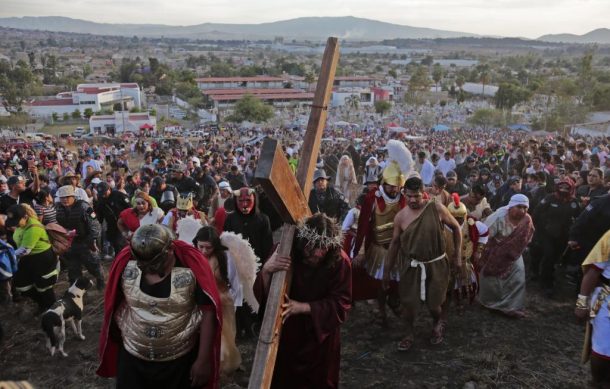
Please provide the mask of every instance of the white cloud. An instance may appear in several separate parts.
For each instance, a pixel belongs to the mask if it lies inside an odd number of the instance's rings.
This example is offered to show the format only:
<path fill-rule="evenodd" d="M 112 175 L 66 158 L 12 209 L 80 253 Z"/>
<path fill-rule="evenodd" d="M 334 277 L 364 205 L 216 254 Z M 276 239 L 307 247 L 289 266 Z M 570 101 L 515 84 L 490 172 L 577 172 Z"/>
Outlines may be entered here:
<path fill-rule="evenodd" d="M 610 1 L 606 0 L 388 0 L 381 2 L 366 0 L 294 0 L 290 2 L 283 0 L 185 0 L 169 2 L 165 0 L 60 0 L 1 0 L 0 17 L 17 16 L 63 16 L 108 23 L 156 23 L 174 25 L 188 25 L 209 22 L 234 23 L 260 23 L 306 16 L 340 16 L 351 15 L 406 25 L 469 32 L 488 35 L 536 37 L 543 34 L 565 32 L 582 34 L 599 27 L 610 27 L 607 17 L 610 13 Z"/>

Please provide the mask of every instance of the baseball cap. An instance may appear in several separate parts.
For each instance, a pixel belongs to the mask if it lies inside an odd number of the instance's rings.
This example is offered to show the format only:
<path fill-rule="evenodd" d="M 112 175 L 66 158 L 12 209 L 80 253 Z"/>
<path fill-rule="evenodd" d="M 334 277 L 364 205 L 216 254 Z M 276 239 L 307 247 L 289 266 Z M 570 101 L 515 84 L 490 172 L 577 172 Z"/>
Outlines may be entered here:
<path fill-rule="evenodd" d="M 19 204 L 14 204 L 8 208 L 6 212 L 7 218 L 5 221 L 5 227 L 16 227 L 19 223 L 19 221 L 27 215 L 25 208 Z"/>
<path fill-rule="evenodd" d="M 15 175 L 8 178 L 7 181 L 8 186 L 11 186 L 16 184 L 20 182 L 21 181 L 25 181 L 25 180 L 22 176 L 18 175 Z"/>
<path fill-rule="evenodd" d="M 220 190 L 226 190 L 230 191 L 232 190 L 230 184 L 228 182 L 224 181 L 223 181 L 219 183 L 218 186 Z"/>
<path fill-rule="evenodd" d="M 517 176 L 513 176 L 509 178 L 508 183 L 510 185 L 521 181 L 521 177 Z"/>
<path fill-rule="evenodd" d="M 469 157 L 466 157 L 465 161 L 466 163 L 470 163 L 475 162 L 475 159 L 471 156 L 467 156 Z"/>
<path fill-rule="evenodd" d="M 100 178 L 96 177 L 92 179 L 91 182 L 92 184 L 96 184 L 96 185 L 101 183 L 103 181 Z"/>
<path fill-rule="evenodd" d="M 447 172 L 446 175 L 447 178 L 453 177 L 457 177 L 457 175 L 455 171 L 451 170 Z"/>
<path fill-rule="evenodd" d="M 494 163 L 498 162 L 497 161 L 497 157 L 493 156 L 489 158 L 489 162 Z"/>

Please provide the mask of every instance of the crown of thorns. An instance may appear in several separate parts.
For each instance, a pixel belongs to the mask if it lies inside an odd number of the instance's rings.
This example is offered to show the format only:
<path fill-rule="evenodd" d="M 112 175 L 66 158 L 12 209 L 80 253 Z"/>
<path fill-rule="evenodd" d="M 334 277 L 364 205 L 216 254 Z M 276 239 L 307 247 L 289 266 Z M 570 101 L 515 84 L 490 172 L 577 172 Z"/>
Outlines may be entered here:
<path fill-rule="evenodd" d="M 324 234 L 320 234 L 317 230 L 305 224 L 302 224 L 297 227 L 297 236 L 302 239 L 306 240 L 308 246 L 324 248 L 330 249 L 331 248 L 338 248 L 342 247 L 342 240 L 343 238 L 341 234 L 339 234 L 332 236 L 328 236 Z"/>

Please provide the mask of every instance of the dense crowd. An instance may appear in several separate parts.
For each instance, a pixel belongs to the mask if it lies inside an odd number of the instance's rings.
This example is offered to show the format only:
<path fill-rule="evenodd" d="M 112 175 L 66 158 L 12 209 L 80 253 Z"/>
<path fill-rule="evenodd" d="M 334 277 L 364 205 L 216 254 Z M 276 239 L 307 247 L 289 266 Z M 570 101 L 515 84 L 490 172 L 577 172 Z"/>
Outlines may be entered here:
<path fill-rule="evenodd" d="M 415 130 L 402 132 L 371 125 L 360 128 L 327 128 L 321 147 L 308 205 L 313 213 L 325 214 L 341 226 L 344 251 L 353 263 L 353 297 L 378 298 L 381 324 L 386 324 L 385 305 L 406 317 L 414 316 L 420 300 L 419 272 L 411 283 L 418 296 L 414 299 L 396 283 L 413 275 L 397 268 L 400 257 L 410 252 L 411 267 L 428 275 L 430 283 L 445 273 L 445 286 L 421 292 L 435 321 L 431 343 L 441 343 L 446 322 L 445 296 L 452 292 L 451 281 L 473 297 L 478 289 L 480 304 L 518 318 L 528 315 L 523 304 L 525 278 L 540 285 L 546 298 L 554 298 L 557 283 L 572 283 L 575 296 L 590 298 L 579 289 L 583 274 L 580 266 L 610 226 L 610 142 L 608 138 L 536 137 L 523 132 L 462 129 L 446 132 Z M 31 298 L 43 313 L 57 301 L 52 288 L 64 268 L 71 284 L 81 277 L 84 267 L 101 291 L 108 281 L 101 264 L 112 260 L 129 244 L 134 255 L 134 238 L 142 226 L 162 225 L 215 261 L 213 268 L 225 317 L 225 303 L 238 310 L 224 321 L 236 323 L 229 348 L 233 354 L 221 368 L 226 373 L 240 366 L 239 352 L 235 347 L 235 336 L 254 336 L 260 318 L 250 312 L 255 300 L 246 298 L 252 288 L 264 297 L 268 286 L 266 276 L 286 265 L 274 252 L 272 232 L 282 224 L 273 204 L 254 179 L 264 135 L 280 139 L 289 164 L 294 172 L 299 161 L 304 133 L 303 129 L 209 130 L 204 138 L 167 144 L 152 136 L 136 137 L 99 145 L 82 142 L 71 145 L 56 142 L 41 149 L 0 147 L 0 226 L 2 230 L 1 295 L 3 303 Z M 236 275 L 239 259 L 228 259 L 220 240 L 224 231 L 242 234 L 263 266 L 256 284 Z M 437 254 L 404 242 L 419 234 L 409 230 L 415 220 L 440 217 L 447 231 L 430 229 L 426 239 L 438 235 Z M 391 139 L 407 147 L 412 158 L 410 166 L 392 176 Z M 306 236 L 327 242 L 317 249 L 336 248 L 332 235 L 312 233 Z M 381 228 L 382 219 L 397 226 L 382 232 L 363 229 L 366 221 Z M 332 325 L 338 326 L 344 320 L 351 298 L 341 295 L 341 319 Z M 410 330 L 397 348 L 408 351 L 413 341 Z M 445 270 L 431 263 L 445 257 L 453 261 Z M 508 253 L 513 256 L 508 267 L 495 260 Z M 293 314 L 314 314 L 295 302 Z M 374 294 L 360 286 L 379 281 Z M 304 245 L 305 258 L 316 255 Z M 59 240 L 63 237 L 70 240 L 62 250 Z M 325 219 L 313 222 L 316 226 L 331 223 Z M 328 373 L 338 380 L 338 367 Z M 210 301 L 200 298 L 198 305 L 210 305 Z M 475 228 L 464 236 L 465 225 Z M 315 311 L 321 318 L 329 314 Z"/>

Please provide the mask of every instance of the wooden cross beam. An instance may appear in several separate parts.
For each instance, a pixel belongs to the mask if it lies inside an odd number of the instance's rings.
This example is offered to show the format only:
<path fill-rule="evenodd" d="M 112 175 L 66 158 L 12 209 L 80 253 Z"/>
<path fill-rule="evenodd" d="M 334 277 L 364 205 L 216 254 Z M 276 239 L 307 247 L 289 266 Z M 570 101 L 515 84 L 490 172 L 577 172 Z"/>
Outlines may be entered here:
<path fill-rule="evenodd" d="M 327 41 L 309 120 L 297 170 L 296 177 L 292 174 L 287 161 L 277 141 L 269 138 L 264 141 L 254 179 L 261 185 L 285 223 L 282 228 L 278 253 L 282 256 L 290 256 L 296 223 L 311 215 L 307 201 L 313 184 L 312 180 L 327 116 L 327 110 L 339 57 L 338 38 L 330 37 Z M 265 313 L 260 333 L 248 387 L 250 389 L 269 388 L 271 384 L 281 332 L 281 305 L 284 301 L 284 295 L 288 293 L 290 288 L 291 272 L 280 271 L 273 275 L 265 309 Z"/>

